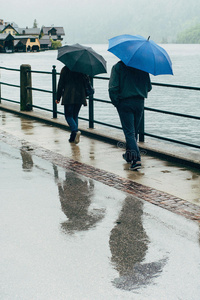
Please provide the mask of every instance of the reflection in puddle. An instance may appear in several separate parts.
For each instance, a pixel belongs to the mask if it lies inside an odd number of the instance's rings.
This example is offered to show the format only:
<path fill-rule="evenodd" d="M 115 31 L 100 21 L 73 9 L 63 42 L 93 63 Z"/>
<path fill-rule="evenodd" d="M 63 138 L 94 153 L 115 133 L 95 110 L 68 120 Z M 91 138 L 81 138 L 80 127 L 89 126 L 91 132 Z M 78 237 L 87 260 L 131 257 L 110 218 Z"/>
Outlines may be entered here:
<path fill-rule="evenodd" d="M 124 205 L 119 216 L 118 220 L 116 222 L 117 225 L 112 229 L 110 237 L 110 248 L 112 255 L 111 260 L 113 264 L 115 269 L 119 272 L 119 278 L 115 278 L 113 281 L 114 286 L 121 289 L 128 290 L 136 289 L 142 285 L 146 285 L 150 283 L 153 278 L 157 277 L 162 270 L 164 266 L 166 261 L 165 259 L 150 263 L 142 264 L 142 262 L 145 258 L 146 253 L 148 249 L 149 240 L 147 235 L 143 227 L 142 221 L 143 209 L 143 203 L 129 196 L 125 200 Z"/>
<path fill-rule="evenodd" d="M 20 151 L 20 152 L 22 159 L 22 169 L 25 171 L 31 171 L 33 167 L 34 163 L 33 165 L 32 155 L 31 155 L 27 152 L 21 148 Z"/>
<path fill-rule="evenodd" d="M 32 120 L 28 120 L 26 119 L 20 118 L 21 124 L 21 130 L 24 131 L 25 134 L 28 135 L 33 135 L 34 133 L 34 122 Z"/>
<path fill-rule="evenodd" d="M 96 209 L 90 210 L 89 208 L 91 204 L 94 188 L 94 181 L 90 180 L 80 177 L 75 172 L 66 171 L 65 175 L 65 179 L 61 183 L 59 180 L 58 168 L 54 165 L 54 176 L 57 182 L 58 189 L 61 206 L 62 210 L 68 219 L 67 221 L 62 223 L 62 229 L 69 234 L 73 234 L 77 231 L 84 231 L 94 227 L 97 223 L 103 219 L 105 211 L 101 209 Z"/>

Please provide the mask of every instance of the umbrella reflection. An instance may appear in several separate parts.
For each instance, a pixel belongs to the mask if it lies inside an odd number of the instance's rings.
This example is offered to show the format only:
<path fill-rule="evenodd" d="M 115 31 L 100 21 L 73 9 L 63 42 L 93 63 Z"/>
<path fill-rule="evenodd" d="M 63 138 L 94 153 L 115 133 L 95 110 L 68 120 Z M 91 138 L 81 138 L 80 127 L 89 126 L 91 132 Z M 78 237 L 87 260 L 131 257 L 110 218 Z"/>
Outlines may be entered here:
<path fill-rule="evenodd" d="M 74 172 L 66 171 L 65 176 L 65 180 L 62 181 L 62 184 L 59 180 L 58 168 L 54 164 L 54 175 L 57 183 L 60 201 L 62 210 L 69 220 L 61 224 L 63 230 L 70 234 L 73 234 L 77 231 L 85 231 L 95 226 L 98 222 L 102 220 L 104 216 L 104 210 L 100 209 L 90 209 L 94 188 L 94 183 L 92 180 L 84 179 Z"/>
<path fill-rule="evenodd" d="M 115 269 L 119 272 L 119 278 L 115 278 L 112 283 L 118 288 L 126 290 L 130 290 L 138 288 L 142 285 L 146 285 L 151 283 L 152 279 L 159 275 L 162 270 L 163 266 L 165 265 L 166 259 L 160 260 L 158 262 L 146 263 L 141 264 L 145 258 L 148 249 L 149 239 L 143 227 L 142 221 L 143 209 L 143 203 L 138 200 L 133 198 L 129 196 L 125 200 L 124 205 L 122 209 L 119 217 L 116 222 L 116 226 L 112 229 L 110 237 L 110 248 L 112 255 L 111 260 L 113 264 Z"/>

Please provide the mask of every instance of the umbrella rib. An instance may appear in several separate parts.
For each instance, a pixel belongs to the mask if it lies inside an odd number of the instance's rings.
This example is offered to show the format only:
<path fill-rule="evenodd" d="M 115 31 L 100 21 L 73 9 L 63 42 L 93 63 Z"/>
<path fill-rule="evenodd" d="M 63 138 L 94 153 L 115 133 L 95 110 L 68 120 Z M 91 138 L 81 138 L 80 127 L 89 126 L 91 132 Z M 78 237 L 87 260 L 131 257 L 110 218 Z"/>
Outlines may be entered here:
<path fill-rule="evenodd" d="M 94 76 L 94 75 L 102 73 L 107 72 L 106 67 L 106 62 L 104 58 L 90 47 L 83 46 L 79 44 L 75 44 L 76 45 L 70 45 L 62 47 L 58 50 L 58 54 L 57 59 L 61 61 L 63 63 L 72 71 L 86 74 L 90 76 Z"/>
<path fill-rule="evenodd" d="M 89 54 L 94 55 L 92 53 L 88 53 L 88 51 L 87 50 L 83 50 L 83 52 L 80 56 L 79 58 L 80 60 L 82 56 L 86 54 L 88 56 L 88 60 L 91 62 L 87 65 L 87 69 L 88 68 L 91 70 L 88 72 L 89 71 L 85 72 L 85 74 L 89 73 L 90 74 L 92 70 L 92 62 L 91 58 Z M 79 61 L 76 61 L 73 67 L 74 67 L 79 64 Z M 83 71 L 82 73 L 84 73 Z"/>
<path fill-rule="evenodd" d="M 80 56 L 79 57 L 77 61 L 76 59 L 76 61 L 73 66 L 73 68 L 80 63 L 79 62 L 79 61 L 78 60 L 81 59 L 81 57 L 85 54 L 85 50 L 83 51 L 82 52 Z"/>
<path fill-rule="evenodd" d="M 156 74 L 156 65 L 155 60 L 156 62 L 155 57 L 154 49 L 151 44 L 150 42 L 150 46 L 151 48 L 153 53 L 154 65 L 154 74 Z"/>
<path fill-rule="evenodd" d="M 137 49 L 134 54 L 135 55 L 140 49 L 144 44 L 144 42 L 142 42 L 142 43 Z M 127 65 L 129 64 L 132 58 L 133 57 L 131 57 L 128 62 Z"/>
<path fill-rule="evenodd" d="M 154 75 L 167 74 L 173 74 L 172 67 L 172 63 L 170 58 L 168 54 L 165 49 L 161 47 L 152 40 L 146 39 L 141 36 L 121 35 L 116 37 L 109 40 L 109 46 L 108 50 L 119 58 L 123 61 L 125 65 L 150 73 Z"/>

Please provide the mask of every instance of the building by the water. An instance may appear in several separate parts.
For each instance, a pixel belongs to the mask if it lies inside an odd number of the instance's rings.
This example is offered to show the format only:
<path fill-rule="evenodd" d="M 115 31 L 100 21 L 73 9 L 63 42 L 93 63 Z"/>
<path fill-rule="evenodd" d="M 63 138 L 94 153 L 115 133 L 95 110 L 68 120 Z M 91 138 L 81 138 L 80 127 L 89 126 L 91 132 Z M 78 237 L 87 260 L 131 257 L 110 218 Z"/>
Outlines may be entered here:
<path fill-rule="evenodd" d="M 51 46 L 52 42 L 50 41 L 61 41 L 64 39 L 61 37 L 65 35 L 64 28 L 62 27 L 46 27 L 44 25 L 41 29 L 33 27 L 34 28 L 19 28 L 17 24 L 13 22 L 5 22 L 0 18 L 0 53 L 21 52 L 37 51 L 44 50 L 49 50 Z"/>

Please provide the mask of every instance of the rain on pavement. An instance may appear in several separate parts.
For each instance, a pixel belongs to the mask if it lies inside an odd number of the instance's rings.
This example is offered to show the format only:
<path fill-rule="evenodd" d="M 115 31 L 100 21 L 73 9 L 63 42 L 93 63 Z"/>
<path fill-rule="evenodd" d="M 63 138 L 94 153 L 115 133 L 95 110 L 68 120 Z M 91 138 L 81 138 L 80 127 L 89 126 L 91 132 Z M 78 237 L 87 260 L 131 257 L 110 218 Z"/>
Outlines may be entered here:
<path fill-rule="evenodd" d="M 199 229 L 198 224 L 175 214 L 96 181 L 51 163 L 50 158 L 46 160 L 32 153 L 30 144 L 12 141 L 8 144 L 2 141 L 0 145 L 1 159 L 1 261 L 1 284 L 0 299 L 5 300 L 43 300 L 108 299 L 177 300 L 198 300 L 200 296 L 200 252 Z"/>

